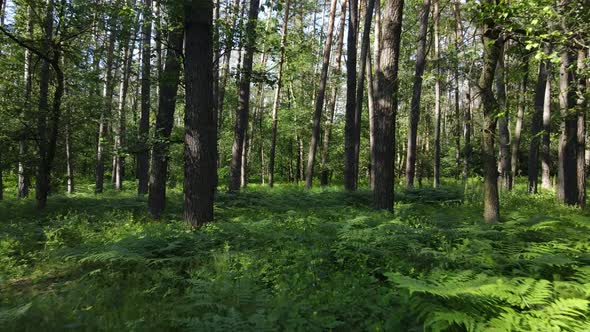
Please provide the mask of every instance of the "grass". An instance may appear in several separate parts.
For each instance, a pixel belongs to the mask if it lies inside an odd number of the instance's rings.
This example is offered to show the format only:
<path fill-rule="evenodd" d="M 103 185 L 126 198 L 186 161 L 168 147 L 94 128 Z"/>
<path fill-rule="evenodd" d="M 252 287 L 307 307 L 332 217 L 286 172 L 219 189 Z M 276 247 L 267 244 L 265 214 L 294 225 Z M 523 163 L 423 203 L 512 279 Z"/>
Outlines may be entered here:
<path fill-rule="evenodd" d="M 178 189 L 169 192 L 168 213 L 162 222 L 154 222 L 145 214 L 145 201 L 136 197 L 132 191 L 95 196 L 87 191 L 69 197 L 53 195 L 46 213 L 36 213 L 32 200 L 9 199 L 0 204 L 0 331 L 160 331 L 164 330 L 199 331 L 253 331 L 276 330 L 301 331 L 426 331 L 584 331 L 590 329 L 586 319 L 590 314 L 590 214 L 556 204 L 551 192 L 529 197 L 523 187 L 502 195 L 503 223 L 493 226 L 482 224 L 479 186 L 473 184 L 464 189 L 450 184 L 446 190 L 420 189 L 397 193 L 396 215 L 370 210 L 371 194 L 367 191 L 350 194 L 332 188 L 307 191 L 287 184 L 272 190 L 255 186 L 237 195 L 220 194 L 216 204 L 216 222 L 195 232 L 181 221 L 182 197 Z"/>

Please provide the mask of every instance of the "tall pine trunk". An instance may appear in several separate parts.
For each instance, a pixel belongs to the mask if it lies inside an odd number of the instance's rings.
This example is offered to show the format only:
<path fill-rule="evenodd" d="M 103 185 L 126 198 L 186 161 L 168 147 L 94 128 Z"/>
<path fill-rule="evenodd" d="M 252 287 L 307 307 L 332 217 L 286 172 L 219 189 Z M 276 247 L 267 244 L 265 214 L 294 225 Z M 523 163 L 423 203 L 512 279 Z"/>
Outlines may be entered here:
<path fill-rule="evenodd" d="M 511 180 L 510 187 L 513 188 L 515 180 L 514 180 L 518 173 L 519 155 L 521 140 L 521 136 L 523 124 L 526 108 L 526 101 L 528 80 L 529 66 L 528 60 L 525 60 L 525 63 L 523 67 L 524 73 L 520 86 L 520 93 L 518 99 L 517 114 L 515 126 L 514 133 L 511 143 Z"/>
<path fill-rule="evenodd" d="M 386 3 L 381 27 L 382 31 L 382 37 L 379 48 L 379 62 L 376 66 L 375 75 L 376 84 L 375 91 L 375 138 L 373 155 L 375 159 L 373 163 L 375 182 L 373 198 L 375 209 L 393 211 L 394 199 L 395 124 L 397 110 L 399 82 L 398 77 L 404 0 L 391 0 Z"/>
<path fill-rule="evenodd" d="M 550 84 L 548 78 L 548 65 L 547 61 L 542 61 L 539 65 L 539 69 L 537 81 L 535 89 L 534 106 L 534 111 L 532 119 L 531 130 L 532 139 L 531 139 L 529 151 L 528 172 L 528 192 L 532 194 L 538 192 L 539 154 L 539 147 L 541 138 L 548 134 L 543 132 L 543 118 L 545 98 L 547 93 L 550 95 L 550 90 L 547 92 L 547 86 Z"/>
<path fill-rule="evenodd" d="M 434 155 L 433 166 L 434 180 L 433 184 L 434 188 L 440 187 L 440 173 L 441 151 L 441 120 L 442 116 L 441 107 L 441 81 L 440 60 L 440 44 L 439 27 L 440 17 L 439 0 L 434 0 L 434 54 L 435 80 L 435 108 L 434 112 L 435 116 L 434 141 Z"/>
<path fill-rule="evenodd" d="M 246 41 L 245 45 L 246 51 L 243 61 L 243 65 L 240 80 L 239 89 L 238 107 L 236 115 L 234 134 L 234 141 L 232 149 L 232 158 L 230 168 L 230 180 L 228 190 L 231 192 L 239 191 L 241 184 L 243 159 L 245 151 L 244 147 L 246 139 L 246 132 L 248 127 L 250 104 L 250 85 L 255 47 L 256 37 L 256 28 L 259 10 L 259 0 L 251 0 L 248 17 L 248 22 L 246 28 Z"/>
<path fill-rule="evenodd" d="M 427 45 L 427 39 L 428 25 L 430 10 L 430 0 L 424 0 L 420 14 L 420 24 L 416 57 L 416 62 L 411 103 L 410 116 L 408 130 L 407 154 L 405 175 L 406 179 L 406 187 L 411 188 L 414 186 L 414 182 L 416 171 L 417 149 L 418 123 L 419 125 L 421 100 L 423 77 L 426 63 Z"/>
<path fill-rule="evenodd" d="M 356 109 L 357 63 L 357 47 L 359 20 L 358 17 L 358 0 L 349 0 L 348 13 L 347 54 L 346 68 L 347 72 L 347 86 L 345 113 L 345 127 L 344 136 L 345 140 L 344 149 L 344 186 L 347 191 L 354 191 L 357 187 L 357 180 L 355 172 L 355 157 L 356 117 L 355 113 Z"/>
<path fill-rule="evenodd" d="M 584 49 L 578 49 L 577 66 L 577 101 L 576 103 L 577 117 L 577 182 L 578 200 L 577 204 L 582 208 L 586 208 L 586 168 L 585 161 L 586 139 L 586 125 L 587 99 L 586 90 L 586 76 L 585 72 L 586 68 L 586 54 Z"/>
<path fill-rule="evenodd" d="M 506 45 L 504 44 L 499 58 L 496 70 L 496 85 L 498 108 L 499 143 L 500 147 L 500 152 L 499 171 L 502 184 L 505 190 L 510 190 L 511 177 L 510 162 L 510 143 L 509 120 L 509 112 L 507 104 L 506 87 L 506 74 L 505 57 Z"/>
<path fill-rule="evenodd" d="M 144 195 L 148 193 L 149 170 L 149 125 L 151 106 L 151 45 L 152 23 L 152 17 L 151 13 L 152 7 L 152 0 L 143 0 L 143 15 L 142 38 L 141 91 L 141 107 L 139 125 L 139 141 L 137 161 L 138 195 Z"/>
<path fill-rule="evenodd" d="M 211 1 L 202 1 L 192 0 L 185 5 L 185 45 L 184 72 L 186 84 L 185 121 L 184 176 L 184 219 L 194 227 L 198 227 L 214 220 L 214 204 L 215 188 L 217 181 L 216 161 L 217 151 L 217 116 L 214 105 L 213 80 L 213 47 L 212 42 L 213 32 L 212 13 L 213 7 Z M 257 0 L 253 0 L 256 6 L 257 11 Z"/>
<path fill-rule="evenodd" d="M 305 185 L 307 189 L 311 189 L 313 182 L 314 168 L 317 146 L 320 139 L 321 122 L 325 97 L 332 45 L 334 25 L 337 0 L 332 0 L 330 8 L 329 20 L 327 34 L 326 42 L 323 54 L 323 59 L 320 77 L 320 81 L 316 99 L 315 102 L 315 108 L 313 116 L 312 134 L 310 140 L 307 164 L 305 175 L 306 184 Z"/>

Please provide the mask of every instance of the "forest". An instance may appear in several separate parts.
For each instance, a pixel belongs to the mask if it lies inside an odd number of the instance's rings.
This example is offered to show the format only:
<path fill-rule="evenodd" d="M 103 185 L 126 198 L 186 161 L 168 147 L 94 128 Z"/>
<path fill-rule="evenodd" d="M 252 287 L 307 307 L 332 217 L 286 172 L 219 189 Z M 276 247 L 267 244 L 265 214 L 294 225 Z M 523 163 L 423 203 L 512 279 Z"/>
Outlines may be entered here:
<path fill-rule="evenodd" d="M 590 332 L 590 214 L 587 193 L 590 162 L 590 0 L 0 0 L 0 331 L 399 331 L 450 332 L 505 331 Z"/>

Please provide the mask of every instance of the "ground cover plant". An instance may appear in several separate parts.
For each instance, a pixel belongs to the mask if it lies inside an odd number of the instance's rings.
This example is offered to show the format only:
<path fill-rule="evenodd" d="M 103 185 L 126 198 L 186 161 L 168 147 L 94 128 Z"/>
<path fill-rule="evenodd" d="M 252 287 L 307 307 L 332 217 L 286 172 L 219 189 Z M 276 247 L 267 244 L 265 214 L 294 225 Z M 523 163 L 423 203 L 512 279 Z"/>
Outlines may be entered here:
<path fill-rule="evenodd" d="M 287 184 L 273 190 L 256 186 L 238 194 L 220 194 L 215 208 L 216 222 L 194 231 L 182 220 L 181 195 L 177 190 L 169 194 L 169 214 L 156 223 L 145 213 L 144 202 L 131 192 L 109 192 L 99 198 L 89 192 L 51 198 L 51 205 L 44 214 L 32 209 L 32 201 L 8 200 L 0 204 L 0 329 L 10 331 L 118 330 L 243 331 L 285 330 L 296 331 L 587 331 L 590 327 L 590 258 L 590 214 L 555 203 L 552 193 L 528 196 L 523 185 L 503 195 L 504 222 L 492 225 L 481 223 L 481 198 L 476 186 L 448 185 L 446 190 L 416 189 L 397 193 L 396 215 L 372 210 L 370 192 L 345 193 L 335 188 L 308 191 Z"/>

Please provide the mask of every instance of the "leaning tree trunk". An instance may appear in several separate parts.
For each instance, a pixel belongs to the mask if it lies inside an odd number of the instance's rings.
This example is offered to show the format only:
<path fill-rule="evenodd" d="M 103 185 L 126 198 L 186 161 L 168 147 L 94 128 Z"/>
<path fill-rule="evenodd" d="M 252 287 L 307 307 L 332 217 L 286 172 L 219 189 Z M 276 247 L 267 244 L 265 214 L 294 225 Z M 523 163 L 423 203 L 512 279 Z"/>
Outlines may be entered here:
<path fill-rule="evenodd" d="M 194 227 L 198 227 L 214 220 L 214 204 L 215 188 L 217 181 L 216 161 L 217 151 L 217 115 L 214 108 L 213 77 L 213 50 L 212 39 L 213 35 L 212 10 L 212 1 L 190 1 L 185 7 L 185 47 L 184 68 L 186 96 L 185 110 L 184 187 L 184 219 Z M 255 12 L 258 8 L 258 0 L 253 0 Z"/>
<path fill-rule="evenodd" d="M 355 140 L 356 134 L 355 113 L 357 100 L 356 99 L 357 73 L 357 46 L 359 21 L 358 16 L 358 0 L 349 0 L 348 16 L 347 51 L 347 59 L 346 63 L 347 77 L 347 88 L 345 114 L 345 129 L 344 134 L 345 138 L 344 169 L 344 186 L 347 191 L 352 191 L 356 190 L 357 182 L 355 171 Z"/>
<path fill-rule="evenodd" d="M 330 170 L 328 166 L 330 150 L 330 146 L 332 130 L 340 84 L 336 83 L 332 87 L 331 95 L 328 102 L 327 109 L 328 113 L 325 125 L 322 146 L 321 162 L 320 163 L 321 171 L 320 180 L 321 186 L 328 186 L 329 180 Z M 342 65 L 342 53 L 343 51 L 346 16 L 347 1 L 342 1 L 341 14 L 338 31 L 338 39 L 336 49 L 336 64 L 334 68 L 334 76 L 339 81 L 342 71 L 341 69 Z"/>
<path fill-rule="evenodd" d="M 548 65 L 547 61 L 542 61 L 539 65 L 539 71 L 535 90 L 534 105 L 534 111 L 532 119 L 531 130 L 532 139 L 531 139 L 529 151 L 528 172 L 528 191 L 530 194 L 537 193 L 538 189 L 539 155 L 539 144 L 542 136 L 546 134 L 542 132 L 544 106 L 546 94 L 550 94 L 550 88 L 548 91 L 546 87 L 550 84 L 548 78 Z"/>
<path fill-rule="evenodd" d="M 154 218 L 159 219 L 165 208 L 166 194 L 166 183 L 168 175 L 168 165 L 170 137 L 174 121 L 174 114 L 176 106 L 178 86 L 180 79 L 181 61 L 184 36 L 184 31 L 177 29 L 168 32 L 167 50 L 165 64 L 165 68 L 162 74 L 160 82 L 159 109 L 156 119 L 154 137 L 148 199 L 148 210 Z"/>
<path fill-rule="evenodd" d="M 315 160 L 317 147 L 320 137 L 321 122 L 325 96 L 330 59 L 332 44 L 336 8 L 337 0 L 332 0 L 330 10 L 326 42 L 323 54 L 323 61 L 320 76 L 320 81 L 315 104 L 315 108 L 313 116 L 312 134 L 310 141 L 307 165 L 305 175 L 307 189 L 311 189 L 313 182 Z"/>
<path fill-rule="evenodd" d="M 482 40 L 484 54 L 483 59 L 482 73 L 479 82 L 479 87 L 484 116 L 483 126 L 482 149 L 482 159 L 484 171 L 484 220 L 488 223 L 494 223 L 499 221 L 500 217 L 500 211 L 498 187 L 498 177 L 496 160 L 495 141 L 495 136 L 497 123 L 498 103 L 492 89 L 496 68 L 501 55 L 503 41 L 500 35 L 499 28 L 492 19 L 488 19 L 484 22 Z M 485 6 L 493 5 L 495 0 L 486 0 L 482 3 Z"/>
<path fill-rule="evenodd" d="M 510 188 L 513 188 L 515 180 L 514 180 L 518 172 L 519 153 L 521 141 L 521 135 L 523 124 L 526 107 L 526 100 L 528 80 L 528 75 L 529 71 L 528 60 L 525 60 L 524 69 L 524 76 L 521 82 L 520 89 L 520 94 L 518 100 L 518 108 L 514 133 L 511 143 L 512 143 L 511 150 L 511 179 Z"/>
<path fill-rule="evenodd" d="M 435 119 L 434 142 L 434 157 L 433 164 L 434 182 L 433 184 L 434 188 L 440 187 L 440 173 L 441 151 L 441 95 L 440 78 L 441 74 L 439 60 L 440 62 L 440 48 L 439 23 L 440 19 L 439 0 L 435 0 L 434 3 L 434 44 L 435 80 Z"/>
<path fill-rule="evenodd" d="M 382 24 L 382 38 L 379 49 L 379 62 L 376 66 L 375 75 L 376 82 L 375 97 L 375 139 L 373 155 L 375 159 L 373 164 L 374 170 L 375 184 L 373 197 L 375 209 L 393 211 L 394 197 L 395 123 L 398 99 L 398 90 L 399 84 L 398 75 L 400 52 L 402 23 L 404 0 L 391 0 L 386 3 Z"/>
<path fill-rule="evenodd" d="M 361 51 L 359 65 L 358 81 L 356 88 L 356 96 L 354 128 L 354 172 L 355 188 L 357 188 L 359 179 L 360 155 L 361 125 L 361 120 L 363 104 L 365 76 L 367 64 L 367 59 L 369 54 L 371 27 L 375 4 L 375 0 L 368 0 L 366 4 L 365 13 L 363 32 L 361 44 Z"/>
<path fill-rule="evenodd" d="M 275 161 L 278 126 L 278 112 L 280 105 L 283 75 L 283 69 L 285 61 L 285 52 L 287 37 L 290 6 L 290 0 L 286 0 L 281 37 L 280 55 L 278 69 L 277 85 L 274 98 L 272 113 L 272 124 L 271 143 L 269 161 L 269 185 L 272 189 L 274 185 Z"/>
<path fill-rule="evenodd" d="M 151 7 L 152 9 L 152 0 L 143 0 L 144 8 L 143 17 L 142 38 L 141 91 L 141 112 L 139 124 L 139 141 L 137 161 L 138 195 L 144 195 L 148 193 L 149 171 L 149 147 L 148 143 L 149 137 L 149 124 L 151 105 L 151 44 L 152 22 Z"/>
<path fill-rule="evenodd" d="M 411 188 L 414 186 L 414 182 L 416 170 L 417 150 L 417 145 L 418 127 L 420 116 L 420 108 L 422 89 L 423 77 L 426 63 L 427 45 L 427 35 L 431 0 L 424 0 L 420 16 L 420 27 L 418 39 L 414 80 L 412 94 L 409 124 L 408 129 L 408 138 L 405 177 L 406 175 L 406 187 Z"/>
<path fill-rule="evenodd" d="M 233 192 L 238 191 L 241 185 L 242 169 L 244 149 L 244 145 L 248 123 L 250 104 L 250 85 L 256 38 L 256 28 L 259 10 L 259 0 L 251 0 L 250 5 L 246 30 L 246 42 L 245 46 L 246 50 L 243 61 L 242 73 L 240 78 L 238 106 L 235 125 L 235 136 L 232 151 L 232 158 L 230 168 L 230 179 L 228 191 Z"/>
<path fill-rule="evenodd" d="M 577 55 L 566 47 L 561 54 L 560 79 L 560 97 L 559 95 L 561 118 L 562 116 L 561 132 L 558 150 L 558 181 L 557 196 L 560 201 L 568 205 L 578 205 L 577 169 L 577 144 L 578 118 L 576 113 L 571 111 L 576 108 L 575 73 L 574 63 Z"/>

